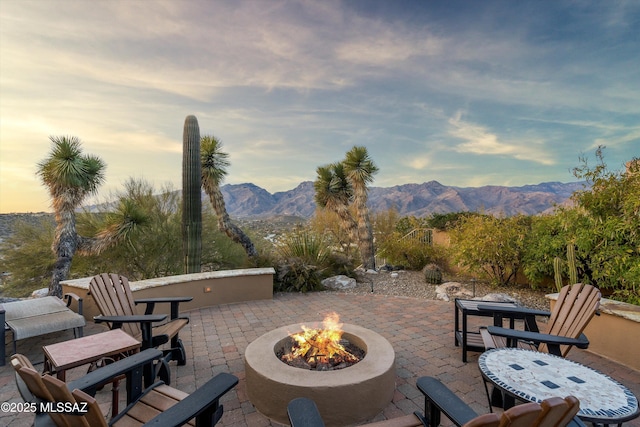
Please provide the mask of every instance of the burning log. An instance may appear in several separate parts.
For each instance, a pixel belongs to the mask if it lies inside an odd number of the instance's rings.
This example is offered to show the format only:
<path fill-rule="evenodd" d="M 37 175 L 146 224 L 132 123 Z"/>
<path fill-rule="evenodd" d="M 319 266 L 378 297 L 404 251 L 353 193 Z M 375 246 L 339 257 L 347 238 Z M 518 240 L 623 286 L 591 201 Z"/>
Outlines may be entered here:
<path fill-rule="evenodd" d="M 359 362 L 364 356 L 364 351 L 342 338 L 343 331 L 341 330 L 342 324 L 337 313 L 333 312 L 325 317 L 322 329 L 312 329 L 302 325 L 302 332 L 289 335 L 289 339 L 285 341 L 284 347 L 278 356 L 283 361 L 291 366 L 319 371 L 341 369 Z"/>

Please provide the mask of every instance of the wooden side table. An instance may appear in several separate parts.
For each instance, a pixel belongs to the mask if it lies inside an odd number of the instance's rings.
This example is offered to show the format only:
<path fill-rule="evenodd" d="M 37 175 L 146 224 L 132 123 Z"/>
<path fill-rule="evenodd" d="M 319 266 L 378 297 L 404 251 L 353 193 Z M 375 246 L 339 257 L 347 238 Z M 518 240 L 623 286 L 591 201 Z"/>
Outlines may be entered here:
<path fill-rule="evenodd" d="M 493 313 L 489 311 L 482 311 L 478 309 L 478 305 L 489 306 L 495 305 L 502 307 L 517 307 L 517 304 L 506 302 L 491 302 L 479 300 L 471 300 L 456 298 L 455 301 L 454 337 L 456 346 L 462 345 L 462 361 L 467 363 L 467 351 L 484 351 L 485 347 L 479 331 L 469 331 L 468 324 L 468 316 L 493 317 Z M 510 327 L 514 328 L 514 319 L 510 317 Z M 501 325 L 494 322 L 494 326 L 503 326 Z M 462 325 L 459 324 L 461 319 Z"/>
<path fill-rule="evenodd" d="M 62 381 L 66 381 L 66 371 L 76 367 L 97 362 L 105 358 L 112 358 L 116 360 L 140 351 L 141 343 L 119 328 L 109 331 L 50 345 L 43 346 L 44 356 L 44 372 L 56 375 Z M 112 396 L 112 412 L 115 417 L 118 411 L 118 380 L 113 381 Z"/>

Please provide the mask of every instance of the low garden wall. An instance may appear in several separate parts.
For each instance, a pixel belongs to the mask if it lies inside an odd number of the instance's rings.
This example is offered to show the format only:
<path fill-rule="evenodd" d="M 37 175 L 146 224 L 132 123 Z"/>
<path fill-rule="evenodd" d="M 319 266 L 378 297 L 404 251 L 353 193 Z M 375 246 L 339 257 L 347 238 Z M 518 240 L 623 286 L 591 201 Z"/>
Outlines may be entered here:
<path fill-rule="evenodd" d="M 594 316 L 587 326 L 584 332 L 590 343 L 587 351 L 594 353 L 619 363 L 640 372 L 640 340 L 636 339 L 640 336 L 640 306 L 620 302 L 603 298 L 600 304 L 600 316 Z M 547 295 L 553 308 L 557 299 L 558 293 Z"/>
<path fill-rule="evenodd" d="M 193 296 L 193 301 L 180 304 L 180 310 L 185 311 L 224 304 L 247 301 L 273 299 L 273 277 L 276 271 L 272 268 L 249 268 L 170 276 L 129 282 L 134 298 L 181 296 Z M 92 277 L 61 281 L 63 293 L 72 292 L 83 298 L 84 310 L 84 315 L 87 320 L 91 320 L 100 313 L 92 297 L 88 295 L 89 284 Z M 154 313 L 164 313 L 169 314 L 169 304 L 157 304 Z M 144 310 L 145 304 L 140 304 L 140 311 Z"/>

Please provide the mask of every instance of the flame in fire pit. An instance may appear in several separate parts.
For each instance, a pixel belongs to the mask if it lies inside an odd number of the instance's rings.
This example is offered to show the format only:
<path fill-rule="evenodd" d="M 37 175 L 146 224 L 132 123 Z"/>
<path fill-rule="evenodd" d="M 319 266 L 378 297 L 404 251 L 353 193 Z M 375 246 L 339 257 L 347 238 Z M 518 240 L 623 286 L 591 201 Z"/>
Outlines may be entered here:
<path fill-rule="evenodd" d="M 307 362 L 311 366 L 326 364 L 331 365 L 337 365 L 341 363 L 357 363 L 361 358 L 349 352 L 341 342 L 343 331 L 341 330 L 342 324 L 339 320 L 339 316 L 336 312 L 331 312 L 323 319 L 323 329 L 314 329 L 301 325 L 303 332 L 290 335 L 294 342 L 291 352 L 282 356 L 282 360 L 286 362 L 290 362 L 300 358 Z"/>

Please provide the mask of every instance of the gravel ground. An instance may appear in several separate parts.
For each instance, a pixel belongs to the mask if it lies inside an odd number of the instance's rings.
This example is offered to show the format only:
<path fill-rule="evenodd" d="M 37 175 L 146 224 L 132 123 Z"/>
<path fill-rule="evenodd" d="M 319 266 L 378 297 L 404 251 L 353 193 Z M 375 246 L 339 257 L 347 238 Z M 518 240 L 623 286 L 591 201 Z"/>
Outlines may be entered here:
<path fill-rule="evenodd" d="M 355 294 L 371 293 L 373 288 L 373 292 L 377 294 L 396 296 L 403 296 L 427 299 L 438 299 L 436 291 L 437 285 L 427 284 L 422 272 L 401 270 L 395 272 L 381 271 L 376 274 L 370 273 L 360 273 L 356 288 L 336 291 Z M 549 310 L 549 303 L 545 296 L 549 290 L 533 290 L 528 287 L 521 286 L 501 287 L 495 287 L 485 283 L 477 282 L 475 288 L 475 297 L 481 297 L 493 293 L 505 294 L 513 298 L 521 305 L 531 308 Z M 469 279 L 458 277 L 448 277 L 443 277 L 443 283 L 454 282 L 461 284 L 466 294 L 459 293 L 461 289 L 454 286 L 447 294 L 451 300 L 458 296 L 462 298 L 473 298 L 472 284 Z"/>

